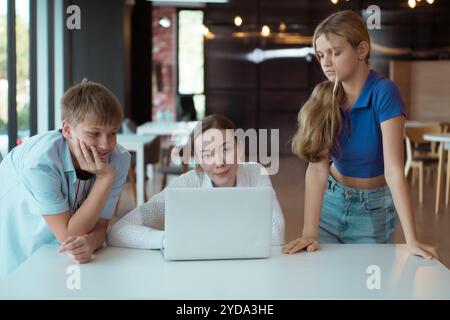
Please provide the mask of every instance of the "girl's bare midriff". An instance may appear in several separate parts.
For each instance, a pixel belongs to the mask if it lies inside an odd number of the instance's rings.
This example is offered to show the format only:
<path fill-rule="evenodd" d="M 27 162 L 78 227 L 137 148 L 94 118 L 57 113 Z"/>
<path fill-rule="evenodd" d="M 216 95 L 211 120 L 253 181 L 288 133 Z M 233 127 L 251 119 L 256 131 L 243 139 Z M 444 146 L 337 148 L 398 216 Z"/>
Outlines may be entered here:
<path fill-rule="evenodd" d="M 385 186 L 386 182 L 383 174 L 382 175 L 370 178 L 357 178 L 344 176 L 338 171 L 333 162 L 330 167 L 330 172 L 334 179 L 340 183 L 348 187 L 355 188 L 353 189 L 367 190 L 380 188 Z"/>

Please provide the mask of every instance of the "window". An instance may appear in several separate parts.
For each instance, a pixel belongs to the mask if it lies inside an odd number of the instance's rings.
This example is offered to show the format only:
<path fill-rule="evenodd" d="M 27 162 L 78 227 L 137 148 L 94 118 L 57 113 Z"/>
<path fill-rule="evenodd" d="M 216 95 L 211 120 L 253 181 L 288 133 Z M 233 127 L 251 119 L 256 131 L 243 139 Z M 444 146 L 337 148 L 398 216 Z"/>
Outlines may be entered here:
<path fill-rule="evenodd" d="M 178 13 L 178 91 L 179 95 L 192 95 L 197 116 L 197 119 L 203 119 L 205 112 L 204 77 L 204 50 L 203 27 L 203 11 L 199 10 L 180 10 Z"/>
<path fill-rule="evenodd" d="M 36 0 L 0 0 L 0 153 L 5 157 L 11 147 L 19 144 L 31 135 L 30 128 L 30 1 Z M 16 99 L 9 99 L 12 92 L 14 93 Z M 10 53 L 15 47 L 15 55 Z M 12 28 L 8 27 L 10 23 L 14 23 Z M 16 75 L 10 78 L 10 74 Z"/>
<path fill-rule="evenodd" d="M 17 77 L 16 90 L 16 94 L 17 129 L 17 144 L 19 144 L 25 139 L 30 136 L 30 52 L 30 13 L 29 0 L 16 0 L 16 71 Z"/>
<path fill-rule="evenodd" d="M 0 0 L 0 152 L 2 155 L 4 157 L 8 151 L 8 136 L 7 132 L 8 114 L 8 90 L 7 67 L 7 0 Z"/>

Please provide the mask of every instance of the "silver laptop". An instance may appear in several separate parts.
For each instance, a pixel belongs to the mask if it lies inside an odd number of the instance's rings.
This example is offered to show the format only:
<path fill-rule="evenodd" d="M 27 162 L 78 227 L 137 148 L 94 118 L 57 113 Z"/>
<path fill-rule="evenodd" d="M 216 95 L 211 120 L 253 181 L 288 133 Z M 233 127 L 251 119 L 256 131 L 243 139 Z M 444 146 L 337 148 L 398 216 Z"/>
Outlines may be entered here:
<path fill-rule="evenodd" d="M 273 192 L 270 187 L 254 188 L 235 188 L 212 188 L 208 189 L 190 188 L 169 189 L 165 190 L 165 235 L 163 251 L 165 259 L 171 260 L 237 259 L 246 258 L 264 258 L 270 255 L 273 201 Z"/>

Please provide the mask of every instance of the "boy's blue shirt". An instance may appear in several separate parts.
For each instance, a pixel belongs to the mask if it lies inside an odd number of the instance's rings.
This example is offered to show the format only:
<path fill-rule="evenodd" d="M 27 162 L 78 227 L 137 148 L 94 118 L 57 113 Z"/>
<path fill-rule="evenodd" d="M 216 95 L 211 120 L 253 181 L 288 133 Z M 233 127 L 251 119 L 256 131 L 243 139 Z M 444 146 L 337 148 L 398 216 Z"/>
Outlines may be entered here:
<path fill-rule="evenodd" d="M 44 244 L 57 241 L 55 237 L 42 216 L 69 212 L 75 200 L 75 191 L 76 173 L 67 142 L 58 129 L 31 137 L 21 145 L 13 149 L 0 164 L 0 280 L 24 261 Z M 118 201 L 123 184 L 125 183 L 130 163 L 130 153 L 118 144 L 109 158 L 109 162 L 114 166 L 116 173 L 115 179 L 107 201 L 101 213 L 101 219 L 110 219 L 113 214 Z"/>

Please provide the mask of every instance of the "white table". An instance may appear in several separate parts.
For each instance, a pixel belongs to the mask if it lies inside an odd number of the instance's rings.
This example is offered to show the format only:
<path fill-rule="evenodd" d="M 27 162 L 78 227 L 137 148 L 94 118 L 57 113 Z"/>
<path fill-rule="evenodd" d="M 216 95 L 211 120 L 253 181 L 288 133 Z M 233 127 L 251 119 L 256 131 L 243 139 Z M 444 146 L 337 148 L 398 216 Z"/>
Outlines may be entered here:
<path fill-rule="evenodd" d="M 199 261 L 165 261 L 159 251 L 117 248 L 108 247 L 98 252 L 93 262 L 79 266 L 80 289 L 69 289 L 67 285 L 68 279 L 73 280 L 78 272 L 68 269 L 73 264 L 66 254 L 56 254 L 57 245 L 46 245 L 39 250 L 0 284 L 0 299 L 142 299 L 341 299 L 450 299 L 450 271 L 437 261 L 424 259 L 410 255 L 405 245 L 323 245 L 319 252 L 290 255 L 281 254 L 280 247 L 272 247 L 272 258 L 264 259 Z M 368 279 L 376 275 L 367 273 L 368 266 L 378 265 L 380 273 L 380 289 L 369 290 L 367 284 Z"/>
<path fill-rule="evenodd" d="M 432 121 L 424 121 L 412 120 L 408 120 L 406 121 L 405 122 L 405 127 L 412 128 L 433 127 L 431 126 L 440 126 L 441 124 L 440 122 Z"/>
<path fill-rule="evenodd" d="M 137 153 L 136 154 L 136 202 L 137 206 L 141 205 L 145 203 L 145 186 L 144 188 L 145 180 L 145 167 L 144 150 L 146 146 L 153 143 L 157 138 L 155 135 L 151 135 L 141 136 L 134 134 L 117 134 L 117 142 L 129 151 Z"/>
<path fill-rule="evenodd" d="M 442 184 L 442 174 L 444 171 L 443 169 L 445 161 L 445 150 L 447 150 L 447 169 L 445 194 L 445 204 L 447 207 L 449 202 L 450 176 L 450 133 L 445 133 L 441 134 L 426 134 L 423 136 L 425 141 L 438 142 L 442 143 L 439 149 L 439 157 L 438 168 L 436 200 L 435 207 L 435 213 L 437 214 L 439 209 L 441 184 Z"/>
<path fill-rule="evenodd" d="M 188 122 L 181 121 L 177 122 L 147 122 L 137 127 L 137 135 L 153 135 L 161 136 L 184 135 L 189 135 L 195 127 L 198 121 L 190 121 Z"/>
<path fill-rule="evenodd" d="M 444 133 L 440 134 L 425 134 L 424 136 L 424 140 L 433 142 L 443 142 L 444 144 L 444 148 L 445 150 L 449 150 L 450 148 L 450 133 Z"/>

